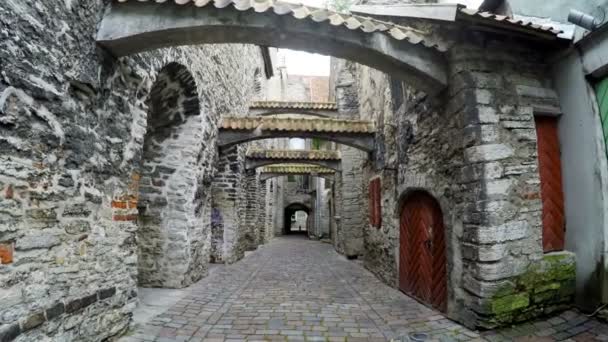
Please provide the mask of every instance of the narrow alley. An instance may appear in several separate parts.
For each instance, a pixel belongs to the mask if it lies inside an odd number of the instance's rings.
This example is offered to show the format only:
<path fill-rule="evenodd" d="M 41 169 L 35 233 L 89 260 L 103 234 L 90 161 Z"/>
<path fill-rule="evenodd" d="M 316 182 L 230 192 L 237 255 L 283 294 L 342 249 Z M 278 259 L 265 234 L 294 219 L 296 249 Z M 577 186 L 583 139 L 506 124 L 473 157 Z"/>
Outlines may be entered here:
<path fill-rule="evenodd" d="M 0 342 L 351 341 L 608 341 L 608 0 L 94 0 L 36 1 L 0 0 Z"/>
<path fill-rule="evenodd" d="M 571 337 L 576 341 L 608 341 L 608 326 L 571 310 L 546 321 L 535 322 L 499 331 L 484 332 L 482 336 L 446 318 L 442 315 L 381 282 L 355 261 L 350 261 L 336 253 L 330 245 L 298 236 L 278 238 L 233 265 L 217 265 L 210 275 L 188 289 L 181 290 L 185 294 L 179 301 L 145 323 L 141 323 L 120 341 L 305 341 L 400 341 L 414 333 L 428 334 L 426 341 L 473 341 L 477 340 L 506 341 L 519 337 L 529 341 L 549 341 Z"/>

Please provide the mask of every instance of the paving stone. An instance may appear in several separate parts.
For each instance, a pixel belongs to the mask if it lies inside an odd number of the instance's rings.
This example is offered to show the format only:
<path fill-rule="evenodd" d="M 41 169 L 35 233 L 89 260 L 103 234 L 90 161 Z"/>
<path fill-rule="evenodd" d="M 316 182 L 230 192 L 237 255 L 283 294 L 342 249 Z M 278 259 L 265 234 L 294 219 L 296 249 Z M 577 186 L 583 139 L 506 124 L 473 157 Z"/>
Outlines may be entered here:
<path fill-rule="evenodd" d="M 254 252 L 244 259 L 232 265 L 221 265 L 210 275 L 188 289 L 188 295 L 162 314 L 151 319 L 150 325 L 143 326 L 120 341 L 180 341 L 188 338 L 192 341 L 338 341 L 342 342 L 363 341 L 389 341 L 414 332 L 424 332 L 432 335 L 432 341 L 490 341 L 546 341 L 571 339 L 575 341 L 608 341 L 608 326 L 572 310 L 554 317 L 495 331 L 478 332 L 470 330 L 446 318 L 442 315 L 382 283 L 363 267 L 336 254 L 329 245 L 300 238 L 277 238 L 264 248 Z M 197 319 L 188 320 L 185 311 Z"/>

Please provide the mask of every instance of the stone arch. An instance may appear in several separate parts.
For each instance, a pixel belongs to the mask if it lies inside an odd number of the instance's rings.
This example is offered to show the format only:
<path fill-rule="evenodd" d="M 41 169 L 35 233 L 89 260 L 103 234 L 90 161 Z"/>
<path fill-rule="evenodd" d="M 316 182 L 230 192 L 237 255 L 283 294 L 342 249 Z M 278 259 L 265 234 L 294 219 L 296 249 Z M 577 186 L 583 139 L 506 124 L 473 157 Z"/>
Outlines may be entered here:
<path fill-rule="evenodd" d="M 282 116 L 293 115 L 309 117 L 329 118 L 336 117 L 321 111 L 309 110 L 298 110 L 280 109 L 276 110 L 270 109 L 267 109 L 256 112 L 256 115 L 263 116 Z"/>
<path fill-rule="evenodd" d="M 276 173 L 278 174 L 261 174 L 260 178 L 262 181 L 266 181 L 275 178 L 289 176 L 289 174 L 279 173 L 281 174 Z M 311 175 L 313 178 L 316 177 L 322 178 L 330 181 L 334 181 L 335 179 L 335 175 L 333 174 L 319 174 L 315 175 Z"/>
<path fill-rule="evenodd" d="M 318 166 L 331 169 L 338 172 L 341 170 L 340 165 L 341 161 L 323 160 L 315 160 L 299 159 L 294 163 L 300 164 L 304 164 Z M 288 163 L 295 162 L 288 159 L 280 159 L 276 160 L 255 160 L 247 163 L 247 169 L 255 169 L 266 166 L 275 165 L 279 165 Z"/>
<path fill-rule="evenodd" d="M 295 131 L 277 130 L 259 131 L 251 129 L 247 131 L 221 132 L 218 140 L 218 144 L 221 152 L 234 146 L 241 145 L 250 142 L 261 140 L 266 140 L 278 138 L 295 138 L 308 139 L 317 138 L 348 146 L 369 153 L 373 152 L 375 147 L 375 135 L 369 132 L 363 133 L 322 132 L 316 131 Z"/>
<path fill-rule="evenodd" d="M 97 42 L 116 56 L 123 56 L 157 48 L 191 44 L 241 43 L 308 51 L 350 60 L 375 68 L 403 79 L 413 86 L 430 94 L 437 94 L 447 87 L 448 77 L 443 44 L 424 32 L 411 27 L 400 26 L 352 15 L 342 15 L 326 10 L 279 2 L 259 3 L 255 2 L 211 1 L 180 1 L 181 5 L 170 2 L 159 3 L 135 1 L 125 1 L 113 4 L 103 18 L 97 37 Z"/>
<path fill-rule="evenodd" d="M 288 235 L 292 233 L 290 227 L 291 229 L 291 216 L 296 213 L 300 211 L 304 211 L 308 215 L 307 219 L 306 228 L 306 232 L 308 232 L 310 228 L 310 221 L 313 216 L 313 211 L 308 205 L 298 202 L 293 202 L 285 206 L 284 211 L 284 218 L 285 222 L 283 235 Z"/>
<path fill-rule="evenodd" d="M 140 286 L 179 288 L 187 286 L 203 277 L 206 256 L 203 255 L 203 223 L 200 219 L 203 206 L 197 174 L 198 168 L 192 166 L 199 164 L 198 157 L 203 147 L 200 137 L 202 133 L 201 105 L 199 98 L 197 85 L 191 72 L 182 64 L 172 62 L 165 65 L 158 73 L 146 101 L 148 112 L 146 133 L 144 137 L 138 208 L 139 212 L 138 247 L 138 275 Z"/>

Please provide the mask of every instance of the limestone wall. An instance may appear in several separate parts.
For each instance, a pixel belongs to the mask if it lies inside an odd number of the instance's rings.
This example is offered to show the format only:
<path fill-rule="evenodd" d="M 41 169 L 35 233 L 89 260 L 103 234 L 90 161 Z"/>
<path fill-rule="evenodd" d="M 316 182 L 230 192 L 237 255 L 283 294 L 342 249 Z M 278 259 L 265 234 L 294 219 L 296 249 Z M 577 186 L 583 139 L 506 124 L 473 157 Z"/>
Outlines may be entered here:
<path fill-rule="evenodd" d="M 448 316 L 471 326 L 491 327 L 540 315 L 562 308 L 571 301 L 574 257 L 566 255 L 554 267 L 548 265 L 541 246 L 541 208 L 533 109 L 542 106 L 557 106 L 542 54 L 536 54 L 524 46 L 506 46 L 502 43 L 486 42 L 484 48 L 473 44 L 453 48 L 450 53 L 450 88 L 438 98 L 431 99 L 382 73 L 359 65 L 345 65 L 341 69 L 354 76 L 361 119 L 375 120 L 378 130 L 376 155 L 366 162 L 362 183 L 366 185 L 371 178 L 380 176 L 382 184 L 382 225 L 380 229 L 364 225 L 364 265 L 391 286 L 398 287 L 399 253 L 399 206 L 411 191 L 423 190 L 437 199 L 443 212 L 448 264 Z M 342 224 L 336 228 L 335 243 L 338 250 L 343 252 L 345 242 L 357 235 L 340 236 L 346 225 Z M 520 283 L 523 276 L 530 273 L 548 280 L 528 285 L 508 286 Z M 336 202 L 343 201 L 345 193 L 336 193 Z M 554 277 L 556 270 L 565 270 L 563 277 Z M 342 97 L 346 103 L 352 103 L 356 97 Z M 336 96 L 340 100 L 339 93 L 348 89 L 337 87 Z M 516 297 L 514 306 L 503 305 Z M 342 222 L 348 216 L 341 211 Z M 542 295 L 551 286 L 553 292 Z"/>
<path fill-rule="evenodd" d="M 0 243 L 11 247 L 12 263 L 0 265 L 0 340 L 19 336 L 19 341 L 64 340 L 103 340 L 124 330 L 136 303 L 138 270 L 148 270 L 151 278 L 163 276 L 151 282 L 159 286 L 184 286 L 203 276 L 209 247 L 210 182 L 215 171 L 215 140 L 218 115 L 245 110 L 252 90 L 243 85 L 253 84 L 254 68 L 261 65 L 259 49 L 254 47 L 217 45 L 197 48 L 176 48 L 146 53 L 116 61 L 97 51 L 93 38 L 103 9 L 100 1 L 60 2 L 29 2 L 6 0 L 0 7 L 0 166 Z M 165 156 L 155 156 L 146 163 L 143 149 L 151 104 L 151 91 L 162 69 L 173 62 L 185 67 L 193 77 L 201 111 L 180 119 L 180 123 L 164 130 L 169 135 L 157 151 Z M 138 233 L 138 210 L 159 213 L 167 229 L 148 239 Z M 166 253 L 166 258 L 151 257 L 138 266 L 138 243 L 150 244 L 147 250 Z M 177 101 L 177 108 L 190 108 L 189 101 Z M 183 172 L 181 163 L 186 162 L 194 172 Z M 180 162 L 168 157 L 169 152 L 183 157 Z"/>

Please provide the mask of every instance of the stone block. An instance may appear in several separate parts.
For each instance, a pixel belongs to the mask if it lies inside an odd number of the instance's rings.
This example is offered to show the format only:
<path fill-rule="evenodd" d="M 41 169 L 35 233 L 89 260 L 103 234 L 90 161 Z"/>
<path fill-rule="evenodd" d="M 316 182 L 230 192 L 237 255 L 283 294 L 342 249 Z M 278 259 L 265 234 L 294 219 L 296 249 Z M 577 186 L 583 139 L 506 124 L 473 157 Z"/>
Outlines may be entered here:
<path fill-rule="evenodd" d="M 506 145 L 502 144 L 489 144 L 485 145 L 470 147 L 465 150 L 465 158 L 469 163 L 487 162 L 505 159 L 509 157 L 513 156 L 514 152 L 512 148 Z"/>
<path fill-rule="evenodd" d="M 109 288 L 101 290 L 98 292 L 98 296 L 99 300 L 101 300 L 109 298 L 115 295 L 116 293 L 116 288 L 114 287 L 110 288 Z"/>
<path fill-rule="evenodd" d="M 39 233 L 38 235 L 34 235 L 26 236 L 21 238 L 16 241 L 16 250 L 21 251 L 36 249 L 48 249 L 58 245 L 62 242 L 56 234 L 44 233 Z"/>
<path fill-rule="evenodd" d="M 487 195 L 508 195 L 510 189 L 514 183 L 514 180 L 510 179 L 501 179 L 497 180 L 493 180 L 486 182 L 485 186 Z"/>
<path fill-rule="evenodd" d="M 39 220 L 52 221 L 57 219 L 57 216 L 56 211 L 52 208 L 49 208 L 45 209 L 29 209 L 26 211 L 26 215 L 31 218 L 35 220 Z"/>
<path fill-rule="evenodd" d="M 60 302 L 45 310 L 46 319 L 50 321 L 51 320 L 61 315 L 65 312 L 65 308 L 64 303 Z"/>
<path fill-rule="evenodd" d="M 76 204 L 66 205 L 66 206 L 63 212 L 63 217 L 87 217 L 91 214 L 91 210 L 89 209 L 88 208 L 86 204 L 82 203 L 78 203 Z"/>
<path fill-rule="evenodd" d="M 88 221 L 82 220 L 77 220 L 68 222 L 62 224 L 63 228 L 67 234 L 74 235 L 90 232 L 91 228 L 90 224 Z"/>
<path fill-rule="evenodd" d="M 45 319 L 44 312 L 39 312 L 30 315 L 22 322 L 21 327 L 22 331 L 25 332 L 29 330 L 33 329 L 41 325 L 45 322 Z"/>
<path fill-rule="evenodd" d="M 480 280 L 493 281 L 507 279 L 521 274 L 525 271 L 529 264 L 529 262 L 522 258 L 504 258 L 498 262 L 486 263 L 477 262 L 471 265 L 471 269 L 475 277 Z"/>
<path fill-rule="evenodd" d="M 12 341 L 18 337 L 21 333 L 21 329 L 18 323 L 14 323 L 12 324 L 8 324 L 0 326 L 0 341 Z"/>
<path fill-rule="evenodd" d="M 527 221 L 512 221 L 501 225 L 488 227 L 478 226 L 467 227 L 464 232 L 464 240 L 482 244 L 486 244 L 501 243 L 507 241 L 512 241 L 522 239 L 527 237 L 531 228 Z"/>

